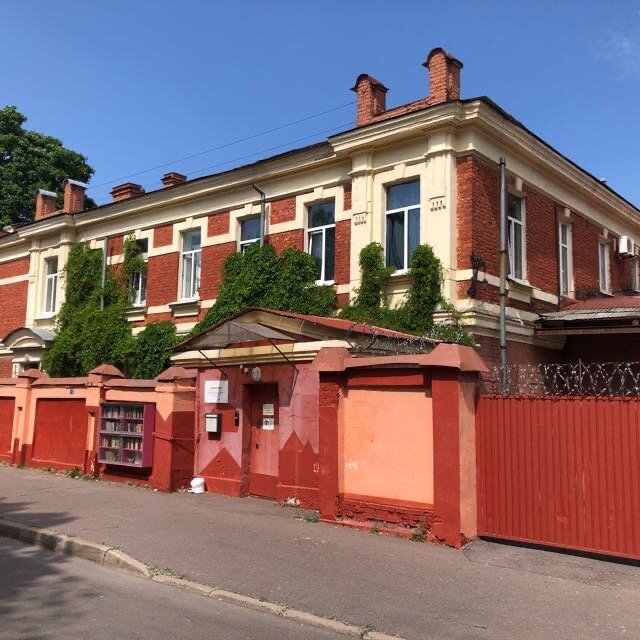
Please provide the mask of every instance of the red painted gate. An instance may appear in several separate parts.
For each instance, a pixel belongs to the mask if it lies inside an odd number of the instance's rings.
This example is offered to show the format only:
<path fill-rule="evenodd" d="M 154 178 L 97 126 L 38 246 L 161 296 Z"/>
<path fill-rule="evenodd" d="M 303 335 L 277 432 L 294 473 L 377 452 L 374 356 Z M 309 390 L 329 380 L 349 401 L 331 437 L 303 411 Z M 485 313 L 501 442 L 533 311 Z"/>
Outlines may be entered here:
<path fill-rule="evenodd" d="M 478 535 L 640 559 L 640 400 L 624 398 L 546 397 L 510 397 L 480 396 L 477 414 Z"/>
<path fill-rule="evenodd" d="M 0 460 L 9 461 L 12 459 L 12 450 L 13 446 L 12 435 L 14 418 L 15 402 L 15 398 L 2 398 L 0 401 Z"/>
<path fill-rule="evenodd" d="M 87 412 L 84 400 L 49 399 L 39 399 L 36 406 L 36 417 L 31 462 L 37 465 L 44 465 L 63 470 L 69 470 L 74 468 L 85 469 L 86 463 L 86 452 L 88 420 Z"/>

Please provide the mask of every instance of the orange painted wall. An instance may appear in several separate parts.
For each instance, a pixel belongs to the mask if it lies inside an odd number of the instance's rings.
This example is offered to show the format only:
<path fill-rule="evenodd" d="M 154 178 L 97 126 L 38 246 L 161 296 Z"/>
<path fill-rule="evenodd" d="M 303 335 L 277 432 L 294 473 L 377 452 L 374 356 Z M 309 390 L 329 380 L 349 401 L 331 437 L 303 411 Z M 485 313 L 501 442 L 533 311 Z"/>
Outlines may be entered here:
<path fill-rule="evenodd" d="M 409 387 L 401 390 L 390 388 L 376 388 L 348 389 L 341 398 L 339 416 L 339 489 L 341 493 L 362 495 L 432 504 L 434 497 L 432 404 L 429 390 Z"/>

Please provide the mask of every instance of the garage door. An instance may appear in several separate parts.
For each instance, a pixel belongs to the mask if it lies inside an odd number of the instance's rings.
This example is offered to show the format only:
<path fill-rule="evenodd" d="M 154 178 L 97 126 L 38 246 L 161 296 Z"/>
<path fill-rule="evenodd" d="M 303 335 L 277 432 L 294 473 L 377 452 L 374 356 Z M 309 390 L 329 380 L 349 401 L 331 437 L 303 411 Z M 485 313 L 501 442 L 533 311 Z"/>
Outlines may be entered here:
<path fill-rule="evenodd" d="M 39 466 L 50 466 L 61 469 L 72 469 L 76 467 L 84 469 L 85 464 L 88 418 L 84 400 L 56 400 L 44 399 L 37 402 L 35 428 L 32 455 L 32 461 Z"/>
<path fill-rule="evenodd" d="M 15 398 L 2 398 L 0 401 L 0 459 L 9 461 L 11 459 L 12 445 L 12 433 L 15 403 Z"/>

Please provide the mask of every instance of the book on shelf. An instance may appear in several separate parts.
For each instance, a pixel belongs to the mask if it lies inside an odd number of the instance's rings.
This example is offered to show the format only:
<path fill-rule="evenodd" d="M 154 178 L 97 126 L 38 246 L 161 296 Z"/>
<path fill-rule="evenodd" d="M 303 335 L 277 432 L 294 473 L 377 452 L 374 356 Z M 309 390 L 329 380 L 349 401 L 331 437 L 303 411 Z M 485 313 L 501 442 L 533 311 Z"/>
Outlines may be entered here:
<path fill-rule="evenodd" d="M 107 462 L 120 462 L 120 451 L 104 450 L 102 453 L 102 459 Z"/>

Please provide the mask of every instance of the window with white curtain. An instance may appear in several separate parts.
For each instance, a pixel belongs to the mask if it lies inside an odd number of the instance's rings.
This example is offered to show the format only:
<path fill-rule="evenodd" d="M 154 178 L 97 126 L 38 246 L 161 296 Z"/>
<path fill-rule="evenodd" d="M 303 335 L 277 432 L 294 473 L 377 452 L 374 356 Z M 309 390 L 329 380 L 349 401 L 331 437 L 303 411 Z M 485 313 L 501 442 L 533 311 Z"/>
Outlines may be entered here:
<path fill-rule="evenodd" d="M 509 270 L 508 277 L 519 280 L 525 280 L 525 227 L 523 199 L 513 194 L 509 193 L 507 196 L 507 229 Z"/>
<path fill-rule="evenodd" d="M 182 237 L 182 255 L 181 300 L 187 300 L 196 299 L 199 294 L 201 259 L 201 231 L 199 229 L 185 232 Z"/>
<path fill-rule="evenodd" d="M 146 270 L 142 272 L 135 272 L 132 277 L 131 285 L 132 295 L 132 306 L 146 306 L 147 275 Z M 140 256 L 146 263 L 148 256 L 148 240 L 145 239 L 137 240 Z"/>
<path fill-rule="evenodd" d="M 560 295 L 565 296 L 569 296 L 572 292 L 572 282 L 573 278 L 572 269 L 572 229 L 570 224 L 564 223 L 560 223 L 559 228 L 559 267 Z"/>
<path fill-rule="evenodd" d="M 609 254 L 609 247 L 606 241 L 601 241 L 599 244 L 599 281 L 600 291 L 604 293 L 610 293 L 610 277 Z"/>
<path fill-rule="evenodd" d="M 640 258 L 636 253 L 631 261 L 631 267 L 632 289 L 637 292 L 640 291 Z"/>
<path fill-rule="evenodd" d="M 312 205 L 308 209 L 308 252 L 314 259 L 316 263 L 316 281 L 324 283 L 332 283 L 334 279 L 335 255 L 335 201 Z"/>
<path fill-rule="evenodd" d="M 58 258 L 55 257 L 45 259 L 45 279 L 44 302 L 44 313 L 50 315 L 54 314 L 56 310 L 56 301 L 58 278 Z"/>

